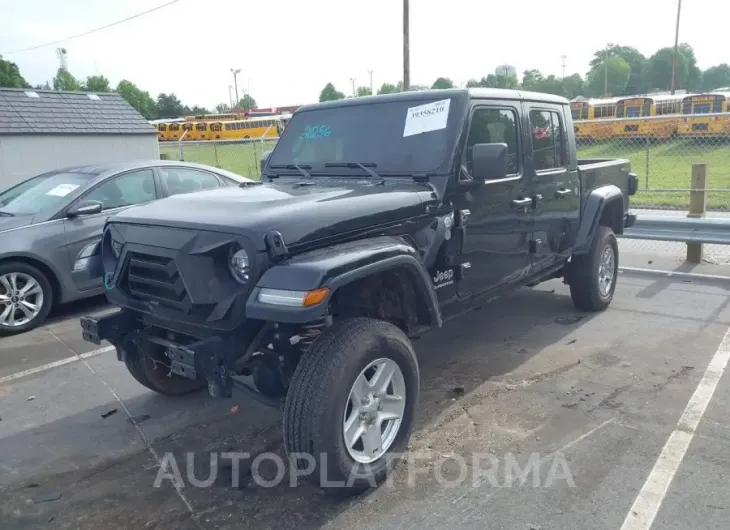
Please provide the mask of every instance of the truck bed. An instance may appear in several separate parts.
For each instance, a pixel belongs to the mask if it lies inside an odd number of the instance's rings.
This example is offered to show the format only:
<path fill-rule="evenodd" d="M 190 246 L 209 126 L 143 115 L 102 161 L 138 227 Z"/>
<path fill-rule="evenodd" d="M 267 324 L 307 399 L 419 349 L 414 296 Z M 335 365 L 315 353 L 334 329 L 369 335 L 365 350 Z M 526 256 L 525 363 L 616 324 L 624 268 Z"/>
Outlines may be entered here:
<path fill-rule="evenodd" d="M 578 166 L 579 178 L 581 193 L 581 203 L 584 203 L 588 195 L 594 189 L 602 185 L 612 184 L 621 189 L 622 193 L 627 199 L 632 195 L 636 192 L 637 183 L 635 174 L 631 174 L 630 161 L 626 159 L 577 159 Z M 628 213 L 629 205 L 629 201 L 626 200 L 624 204 L 624 214 Z"/>

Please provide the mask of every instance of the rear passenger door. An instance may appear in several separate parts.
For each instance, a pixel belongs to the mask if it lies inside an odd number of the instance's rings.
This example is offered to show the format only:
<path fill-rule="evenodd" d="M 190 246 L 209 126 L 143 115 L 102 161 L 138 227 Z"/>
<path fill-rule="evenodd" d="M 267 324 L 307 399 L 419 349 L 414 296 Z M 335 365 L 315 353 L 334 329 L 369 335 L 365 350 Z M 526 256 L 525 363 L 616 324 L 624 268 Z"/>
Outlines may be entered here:
<path fill-rule="evenodd" d="M 170 166 L 164 166 L 158 168 L 163 189 L 166 196 L 187 193 L 212 189 L 225 186 L 220 178 L 213 173 L 198 169 Z"/>
<path fill-rule="evenodd" d="M 529 137 L 533 154 L 526 166 L 534 200 L 532 236 L 532 271 L 535 272 L 552 264 L 557 260 L 570 255 L 575 232 L 578 226 L 580 200 L 577 173 L 575 161 L 570 161 L 567 140 L 566 120 L 564 114 L 564 107 L 560 105 L 525 103 L 526 118 L 529 122 Z"/>

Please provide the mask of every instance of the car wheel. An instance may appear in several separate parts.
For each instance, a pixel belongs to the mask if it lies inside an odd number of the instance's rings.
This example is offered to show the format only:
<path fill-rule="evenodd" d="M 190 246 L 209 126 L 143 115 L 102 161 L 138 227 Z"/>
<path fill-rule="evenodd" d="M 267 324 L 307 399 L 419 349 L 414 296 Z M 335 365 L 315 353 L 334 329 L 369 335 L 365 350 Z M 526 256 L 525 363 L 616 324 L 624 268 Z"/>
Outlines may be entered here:
<path fill-rule="evenodd" d="M 399 328 L 387 322 L 366 318 L 354 318 L 338 322 L 318 336 L 298 365 L 291 382 L 285 403 L 283 424 L 285 444 L 290 461 L 300 475 L 332 496 L 347 497 L 381 484 L 396 465 L 409 440 L 419 394 L 419 371 L 416 357 L 409 339 Z"/>
<path fill-rule="evenodd" d="M 53 304 L 53 293 L 49 279 L 37 268 L 23 262 L 11 262 L 0 265 L 0 335 L 10 335 L 27 332 L 44 323 Z"/>
<path fill-rule="evenodd" d="M 605 309 L 611 303 L 616 287 L 618 271 L 618 249 L 617 238 L 610 227 L 600 226 L 589 253 L 574 257 L 571 263 L 570 286 L 572 300 L 577 308 L 586 311 L 599 311 Z"/>

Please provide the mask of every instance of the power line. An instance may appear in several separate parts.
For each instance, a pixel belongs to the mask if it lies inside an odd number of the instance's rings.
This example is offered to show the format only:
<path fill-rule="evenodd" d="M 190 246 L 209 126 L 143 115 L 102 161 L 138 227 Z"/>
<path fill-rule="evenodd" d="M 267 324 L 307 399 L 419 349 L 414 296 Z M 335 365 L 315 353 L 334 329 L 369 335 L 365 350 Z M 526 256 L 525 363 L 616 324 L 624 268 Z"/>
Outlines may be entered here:
<path fill-rule="evenodd" d="M 171 0 L 171 1 L 148 10 L 114 22 L 85 32 L 62 39 L 9 52 L 0 53 L 0 55 L 10 55 L 29 51 L 65 42 L 74 39 L 89 35 L 129 21 L 177 3 L 182 0 Z"/>

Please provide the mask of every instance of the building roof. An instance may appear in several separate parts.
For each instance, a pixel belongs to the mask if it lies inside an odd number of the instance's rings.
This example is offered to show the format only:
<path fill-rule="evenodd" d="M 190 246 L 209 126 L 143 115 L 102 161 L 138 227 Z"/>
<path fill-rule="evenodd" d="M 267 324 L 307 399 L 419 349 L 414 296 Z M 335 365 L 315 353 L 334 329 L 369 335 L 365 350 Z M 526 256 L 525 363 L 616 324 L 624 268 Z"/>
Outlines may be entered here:
<path fill-rule="evenodd" d="M 0 134 L 157 134 L 157 130 L 117 93 L 92 93 L 0 88 Z"/>

